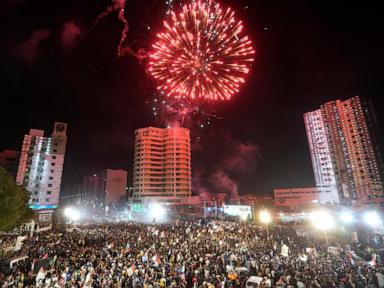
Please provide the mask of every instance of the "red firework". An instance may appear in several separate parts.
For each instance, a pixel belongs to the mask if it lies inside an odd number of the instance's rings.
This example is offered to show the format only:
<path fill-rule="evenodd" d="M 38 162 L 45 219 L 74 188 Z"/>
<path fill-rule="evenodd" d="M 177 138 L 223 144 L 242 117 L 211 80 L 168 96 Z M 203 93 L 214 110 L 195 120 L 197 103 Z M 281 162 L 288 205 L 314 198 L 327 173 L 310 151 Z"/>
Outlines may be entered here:
<path fill-rule="evenodd" d="M 164 32 L 157 34 L 158 40 L 153 46 L 154 50 L 150 55 L 148 70 L 158 82 L 158 89 L 169 96 L 198 99 L 203 98 L 211 100 L 229 100 L 233 94 L 237 93 L 241 84 L 245 82 L 244 76 L 249 72 L 255 52 L 248 37 L 242 34 L 243 27 L 242 22 L 235 19 L 235 13 L 229 8 L 224 11 L 219 4 L 211 0 L 199 0 L 183 6 L 181 13 L 171 12 L 171 18 L 168 22 L 164 21 Z"/>

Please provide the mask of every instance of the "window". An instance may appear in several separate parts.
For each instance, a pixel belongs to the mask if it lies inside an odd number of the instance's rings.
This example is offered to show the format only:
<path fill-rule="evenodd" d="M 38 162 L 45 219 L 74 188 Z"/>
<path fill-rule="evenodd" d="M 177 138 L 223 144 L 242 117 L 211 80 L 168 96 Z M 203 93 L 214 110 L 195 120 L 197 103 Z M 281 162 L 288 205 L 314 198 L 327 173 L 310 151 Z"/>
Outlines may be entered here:
<path fill-rule="evenodd" d="M 45 198 L 46 202 L 50 202 L 50 198 L 46 198 L 46 200 Z"/>
<path fill-rule="evenodd" d="M 56 153 L 57 153 L 57 149 L 54 149 L 53 152 Z"/>
<path fill-rule="evenodd" d="M 52 173 L 54 173 L 54 170 L 49 171 Z"/>
<path fill-rule="evenodd" d="M 49 177 L 49 180 L 53 180 L 53 177 Z"/>
<path fill-rule="evenodd" d="M 51 195 L 52 193 L 52 191 L 47 191 L 47 195 Z"/>
<path fill-rule="evenodd" d="M 56 159 L 56 156 L 52 156 L 52 159 Z"/>
<path fill-rule="evenodd" d="M 48 187 L 52 187 L 52 184 L 48 184 Z"/>
<path fill-rule="evenodd" d="M 52 161 L 51 166 L 55 166 L 55 162 L 53 162 Z"/>

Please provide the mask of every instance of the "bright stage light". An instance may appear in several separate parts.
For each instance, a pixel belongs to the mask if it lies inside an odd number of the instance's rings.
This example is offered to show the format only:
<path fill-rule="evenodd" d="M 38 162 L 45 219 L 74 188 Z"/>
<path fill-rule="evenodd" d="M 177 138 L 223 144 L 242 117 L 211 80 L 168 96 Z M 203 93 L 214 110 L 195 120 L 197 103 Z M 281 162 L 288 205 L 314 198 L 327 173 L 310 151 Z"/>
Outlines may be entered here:
<path fill-rule="evenodd" d="M 340 218 L 343 223 L 349 224 L 354 222 L 355 220 L 355 218 L 352 212 L 350 211 L 345 211 L 340 214 Z"/>
<path fill-rule="evenodd" d="M 247 213 L 241 213 L 240 217 L 242 221 L 246 221 L 248 218 L 248 217 Z"/>
<path fill-rule="evenodd" d="M 163 206 L 158 203 L 154 203 L 149 205 L 149 211 L 150 217 L 155 219 L 158 221 L 163 221 L 166 216 L 166 210 Z"/>
<path fill-rule="evenodd" d="M 270 223 L 272 219 L 271 220 L 271 216 L 270 213 L 266 210 L 262 210 L 261 212 L 260 210 L 259 218 L 262 223 L 266 224 Z"/>
<path fill-rule="evenodd" d="M 328 230 L 334 226 L 335 224 L 334 218 L 328 212 L 319 210 L 321 211 L 313 211 L 310 218 L 313 225 L 316 229 L 323 230 Z"/>
<path fill-rule="evenodd" d="M 363 218 L 367 225 L 371 226 L 372 227 L 377 227 L 381 222 L 381 220 L 377 212 L 375 211 L 368 211 L 370 212 L 366 212 L 363 216 Z"/>
<path fill-rule="evenodd" d="M 68 207 L 64 209 L 64 216 L 70 220 L 73 221 L 78 221 L 81 217 L 81 216 L 80 212 L 76 209 L 72 207 Z"/>

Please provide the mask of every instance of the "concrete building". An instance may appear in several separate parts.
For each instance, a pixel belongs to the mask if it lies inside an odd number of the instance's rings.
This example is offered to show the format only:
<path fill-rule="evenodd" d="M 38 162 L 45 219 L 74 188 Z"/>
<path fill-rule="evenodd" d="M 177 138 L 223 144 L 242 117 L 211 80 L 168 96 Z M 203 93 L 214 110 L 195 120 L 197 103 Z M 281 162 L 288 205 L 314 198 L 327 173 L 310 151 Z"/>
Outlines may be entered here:
<path fill-rule="evenodd" d="M 258 196 L 251 194 L 244 194 L 246 195 L 241 195 L 239 196 L 241 205 L 248 205 L 254 207 L 272 207 L 274 202 L 273 199 L 273 197 L 269 196 Z"/>
<path fill-rule="evenodd" d="M 126 196 L 127 182 L 127 171 L 123 170 L 116 170 L 108 169 L 103 172 L 103 188 L 104 196 L 103 194 L 104 202 L 105 206 L 109 206 L 113 204 L 117 204 L 120 200 L 124 200 Z"/>
<path fill-rule="evenodd" d="M 295 208 L 307 206 L 330 205 L 334 205 L 338 204 L 338 199 L 337 195 L 335 195 L 333 190 L 329 188 L 313 187 L 308 187 L 304 188 L 292 188 L 278 189 L 274 189 L 274 204 L 276 207 L 280 207 Z"/>
<path fill-rule="evenodd" d="M 31 195 L 30 203 L 33 209 L 41 209 L 49 207 L 54 208 L 58 206 L 66 145 L 67 138 L 66 134 L 67 128 L 67 124 L 63 123 L 55 122 L 54 126 L 54 130 L 51 137 L 44 137 L 44 131 L 40 130 L 31 129 L 28 135 L 25 134 L 21 152 L 16 180 L 18 185 L 23 185 Z"/>
<path fill-rule="evenodd" d="M 12 175 L 15 180 L 16 178 L 18 165 L 20 157 L 20 153 L 19 151 L 11 150 L 3 150 L 0 154 L 0 167 L 2 167 L 6 170 Z"/>
<path fill-rule="evenodd" d="M 82 182 L 79 188 L 81 192 L 82 196 L 82 200 L 84 200 L 98 204 L 103 203 L 104 199 L 104 184 L 102 177 L 96 174 L 92 174 L 94 175 L 88 175 L 83 177 Z"/>
<path fill-rule="evenodd" d="M 372 141 L 371 133 L 368 129 L 368 122 L 367 122 L 369 111 L 363 107 L 361 100 L 357 96 L 344 101 L 338 100 L 328 102 L 321 106 L 318 110 L 310 112 L 304 114 L 304 118 L 316 184 L 319 187 L 326 187 L 331 190 L 334 195 L 332 198 L 336 198 L 336 193 L 341 204 L 358 206 L 370 204 L 375 204 L 382 201 L 383 190 L 379 160 Z"/>
<path fill-rule="evenodd" d="M 135 149 L 134 160 L 133 183 L 133 197 L 142 200 L 154 200 L 176 204 L 182 202 L 182 198 L 191 196 L 191 160 L 190 137 L 190 131 L 185 128 L 177 127 L 161 129 L 160 128 L 149 127 L 135 130 Z"/>

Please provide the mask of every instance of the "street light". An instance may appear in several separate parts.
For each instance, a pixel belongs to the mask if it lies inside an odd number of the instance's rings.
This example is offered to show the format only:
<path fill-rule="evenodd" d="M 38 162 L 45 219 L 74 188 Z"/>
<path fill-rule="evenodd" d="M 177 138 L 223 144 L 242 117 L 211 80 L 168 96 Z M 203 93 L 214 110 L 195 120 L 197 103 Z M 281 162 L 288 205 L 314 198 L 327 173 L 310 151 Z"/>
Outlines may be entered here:
<path fill-rule="evenodd" d="M 271 214 L 266 210 L 261 210 L 259 214 L 259 218 L 261 222 L 262 223 L 266 225 L 267 238 L 268 236 L 269 238 L 269 231 L 268 226 L 271 221 L 272 221 Z"/>
<path fill-rule="evenodd" d="M 327 235 L 328 230 L 334 227 L 335 223 L 334 218 L 326 211 L 321 210 L 317 211 L 313 211 L 310 218 L 312 223 L 315 228 L 323 231 L 324 232 L 325 240 L 328 244 L 328 233 Z"/>

